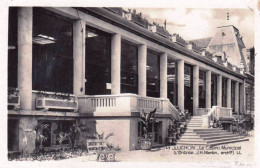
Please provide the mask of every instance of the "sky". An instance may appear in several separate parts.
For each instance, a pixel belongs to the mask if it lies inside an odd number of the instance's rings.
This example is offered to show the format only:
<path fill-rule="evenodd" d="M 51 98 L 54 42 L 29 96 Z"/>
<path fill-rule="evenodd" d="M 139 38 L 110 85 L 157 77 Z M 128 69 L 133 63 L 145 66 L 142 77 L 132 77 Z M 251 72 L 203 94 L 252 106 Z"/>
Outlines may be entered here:
<path fill-rule="evenodd" d="M 163 26 L 166 19 L 167 21 L 166 29 L 172 34 L 177 33 L 186 40 L 198 39 L 201 38 L 212 37 L 215 32 L 217 27 L 227 25 L 233 25 L 238 28 L 245 44 L 247 49 L 254 46 L 254 13 L 251 9 L 247 8 L 241 9 L 220 9 L 204 8 L 206 9 L 198 8 L 191 9 L 189 8 L 175 8 L 171 9 L 163 8 L 136 8 L 137 13 L 142 12 L 142 16 L 147 19 L 148 19 L 150 23 L 154 22 L 158 23 Z M 229 13 L 229 20 L 227 20 L 227 13 Z M 127 7 L 123 9 L 128 9 Z"/>

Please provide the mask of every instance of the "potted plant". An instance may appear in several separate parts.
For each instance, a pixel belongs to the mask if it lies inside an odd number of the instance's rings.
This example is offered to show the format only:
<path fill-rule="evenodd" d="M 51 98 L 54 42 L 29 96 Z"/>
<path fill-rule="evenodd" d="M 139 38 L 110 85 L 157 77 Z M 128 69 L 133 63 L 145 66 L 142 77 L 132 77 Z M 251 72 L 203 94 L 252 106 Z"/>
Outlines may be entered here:
<path fill-rule="evenodd" d="M 156 111 L 156 107 L 154 110 L 148 113 L 145 113 L 144 110 L 141 114 L 140 112 L 140 117 L 143 123 L 143 125 L 144 137 L 140 139 L 141 147 L 142 150 L 150 150 L 152 146 L 152 142 L 153 136 L 151 133 L 148 133 L 149 128 L 149 124 L 150 124 L 154 115 Z"/>
<path fill-rule="evenodd" d="M 217 119 L 214 119 L 213 124 L 213 128 L 217 128 L 218 124 L 218 123 Z"/>
<path fill-rule="evenodd" d="M 87 125 L 83 122 L 78 123 L 80 124 L 73 124 L 69 129 L 69 134 L 68 132 L 67 136 L 70 141 L 71 146 L 74 150 L 75 146 L 75 143 L 77 147 L 79 138 L 82 134 L 82 132 L 84 132 L 88 131 Z"/>
<path fill-rule="evenodd" d="M 168 133 L 168 137 L 167 142 L 169 145 L 174 145 L 176 143 L 177 135 L 177 129 L 176 131 L 177 126 L 175 121 L 173 121 L 172 125 L 169 125 Z"/>
<path fill-rule="evenodd" d="M 34 130 L 36 134 L 35 143 L 35 148 L 34 153 L 37 154 L 38 154 L 44 151 L 42 143 L 46 141 L 47 140 L 47 136 L 46 138 L 42 133 L 42 129 L 43 131 L 44 129 L 49 131 L 50 133 L 50 129 L 48 124 L 45 124 L 39 123 L 34 127 L 33 131 Z"/>

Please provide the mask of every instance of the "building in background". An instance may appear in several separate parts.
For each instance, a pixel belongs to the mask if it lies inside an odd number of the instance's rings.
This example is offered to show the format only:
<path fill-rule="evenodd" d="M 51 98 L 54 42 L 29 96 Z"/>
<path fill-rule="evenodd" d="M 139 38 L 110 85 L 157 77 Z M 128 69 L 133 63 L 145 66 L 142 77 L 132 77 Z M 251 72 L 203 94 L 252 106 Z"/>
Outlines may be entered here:
<path fill-rule="evenodd" d="M 112 133 L 111 142 L 124 150 L 134 150 L 139 148 L 138 138 L 142 137 L 141 121 L 139 117 L 141 111 L 149 112 L 157 107 L 154 121 L 149 131 L 154 135 L 153 144 L 157 146 L 164 144 L 167 136 L 167 130 L 172 120 L 176 118 L 179 108 L 183 113 L 186 109 L 193 116 L 205 115 L 214 105 L 223 108 L 220 118 L 240 117 L 254 112 L 254 54 L 250 54 L 251 63 L 248 70 L 244 56 L 241 51 L 245 46 L 237 28 L 230 26 L 219 27 L 214 37 L 201 40 L 186 41 L 177 34 L 171 34 L 160 25 L 150 23 L 139 14 L 119 8 L 68 8 L 50 7 L 38 8 L 25 7 L 17 8 L 13 7 L 9 9 L 8 74 L 8 151 L 14 151 L 33 152 L 35 145 L 35 136 L 34 127 L 39 123 L 48 124 L 50 131 L 42 130 L 42 134 L 48 139 L 42 143 L 46 149 L 69 146 L 69 141 L 60 142 L 61 135 L 64 135 L 71 125 L 84 121 L 89 127 L 89 134 L 102 133 L 107 134 Z M 80 139 L 80 143 L 84 144 L 84 139 Z"/>

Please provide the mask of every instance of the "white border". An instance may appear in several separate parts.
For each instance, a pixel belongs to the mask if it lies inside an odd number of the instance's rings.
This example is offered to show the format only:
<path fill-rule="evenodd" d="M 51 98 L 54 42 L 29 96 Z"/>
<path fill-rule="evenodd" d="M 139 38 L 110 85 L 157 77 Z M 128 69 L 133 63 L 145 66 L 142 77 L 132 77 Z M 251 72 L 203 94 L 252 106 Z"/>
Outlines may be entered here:
<path fill-rule="evenodd" d="M 255 47 L 257 56 L 256 57 L 256 66 L 255 89 L 255 93 L 260 93 L 259 87 L 260 83 L 259 75 L 260 71 L 260 66 L 258 66 L 260 49 L 260 38 L 260 11 L 256 7 L 257 0 L 142 0 L 144 1 L 136 0 L 85 0 L 55 0 L 12 0 L 6 1 L 0 0 L 0 17 L 1 15 L 0 24 L 1 25 L 0 34 L 1 39 L 0 43 L 0 70 L 1 74 L 0 89 L 0 155 L 0 168 L 5 167 L 56 167 L 64 166 L 69 167 L 111 167 L 115 168 L 120 167 L 179 167 L 217 167 L 221 166 L 234 167 L 234 165 L 229 165 L 220 162 L 216 163 L 201 163 L 198 161 L 197 163 L 185 162 L 179 163 L 167 162 L 169 163 L 161 162 L 152 162 L 154 163 L 138 162 L 135 163 L 131 162 L 107 163 L 87 162 L 79 162 L 75 163 L 69 162 L 62 166 L 60 163 L 55 161 L 45 162 L 7 162 L 6 158 L 7 154 L 7 109 L 6 111 L 7 104 L 6 100 L 7 90 L 7 51 L 8 19 L 8 6 L 68 6 L 66 7 L 74 6 L 84 6 L 101 7 L 105 6 L 112 7 L 134 7 L 157 8 L 230 8 L 250 8 L 255 10 Z M 255 107 L 256 117 L 255 142 L 260 142 L 259 139 L 259 117 L 258 113 L 259 109 L 258 101 L 260 101 L 259 94 L 255 94 L 255 99 L 256 109 Z M 259 143 L 255 143 L 255 150 L 256 152 L 255 157 L 256 163 L 255 167 L 259 167 L 259 155 L 260 147 Z"/>

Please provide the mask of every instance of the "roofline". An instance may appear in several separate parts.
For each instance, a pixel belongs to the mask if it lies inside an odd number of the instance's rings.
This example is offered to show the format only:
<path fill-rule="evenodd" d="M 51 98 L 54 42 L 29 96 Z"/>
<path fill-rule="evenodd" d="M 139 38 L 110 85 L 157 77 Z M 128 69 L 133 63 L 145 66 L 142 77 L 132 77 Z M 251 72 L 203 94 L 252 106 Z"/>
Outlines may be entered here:
<path fill-rule="evenodd" d="M 114 25 L 130 32 L 148 40 L 156 43 L 164 47 L 180 53 L 190 58 L 194 59 L 203 63 L 208 64 L 217 69 L 221 71 L 226 73 L 231 74 L 241 79 L 245 79 L 245 76 L 232 70 L 225 67 L 214 62 L 209 60 L 209 59 L 202 56 L 201 55 L 189 50 L 186 48 L 172 42 L 170 40 L 160 36 L 132 22 L 127 20 L 122 17 L 111 12 L 103 8 L 85 7 L 86 8 L 79 7 L 75 7 L 75 9 L 77 9 L 83 12 L 98 18 L 104 21 Z M 225 71 L 222 70 L 224 69 Z"/>
<path fill-rule="evenodd" d="M 212 37 L 207 37 L 205 38 L 200 38 L 196 39 L 186 40 L 187 41 L 193 41 L 205 39 L 214 38 Z"/>
<path fill-rule="evenodd" d="M 238 32 L 239 30 L 233 25 L 228 25 L 224 26 L 220 26 L 216 28 L 228 27 L 232 27 L 231 26 L 237 30 Z"/>

